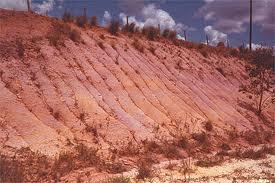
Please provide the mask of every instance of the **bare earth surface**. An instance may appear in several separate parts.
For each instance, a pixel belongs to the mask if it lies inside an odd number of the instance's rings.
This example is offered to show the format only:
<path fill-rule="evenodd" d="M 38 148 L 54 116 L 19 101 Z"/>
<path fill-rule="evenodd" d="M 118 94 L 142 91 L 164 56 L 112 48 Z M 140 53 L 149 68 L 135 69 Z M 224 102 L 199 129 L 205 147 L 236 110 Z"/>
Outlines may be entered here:
<path fill-rule="evenodd" d="M 168 42 L 149 41 L 137 35 L 128 36 L 124 33 L 113 37 L 104 28 L 81 29 L 76 27 L 81 33 L 82 42 L 76 43 L 69 39 L 65 39 L 65 45 L 56 47 L 50 45 L 47 36 L 52 28 L 52 19 L 28 13 L 0 10 L 0 152 L 8 154 L 27 146 L 33 151 L 52 157 L 63 151 L 70 150 L 75 145 L 81 142 L 90 147 L 101 147 L 103 155 L 111 146 L 122 147 L 130 141 L 138 143 L 142 140 L 172 139 L 180 126 L 184 135 L 191 138 L 191 134 L 204 132 L 209 135 L 210 147 L 210 153 L 218 150 L 220 145 L 226 141 L 232 148 L 243 147 L 251 147 L 256 140 L 259 144 L 274 144 L 274 111 L 271 107 L 264 112 L 264 119 L 258 117 L 250 108 L 251 101 L 238 91 L 240 85 L 246 82 L 245 61 L 231 57 L 222 57 L 214 54 L 204 57 L 199 51 L 176 46 Z M 189 178 L 194 182 L 208 181 L 217 182 L 233 182 L 222 175 L 236 175 L 240 172 L 245 177 L 247 172 L 253 167 L 255 178 L 263 175 L 260 163 L 269 162 L 265 170 L 274 175 L 274 156 L 269 155 L 265 160 L 227 160 L 221 167 L 199 168 Z M 177 169 L 168 171 L 160 169 L 161 182 L 172 182 L 183 179 Z M 20 38 L 25 49 L 23 59 L 18 56 L 18 46 L 16 42 Z M 138 51 L 132 44 L 138 39 L 144 48 L 144 52 Z M 210 120 L 214 129 L 210 132 L 205 132 L 204 123 Z M 230 136 L 233 132 L 239 135 L 234 141 L 230 141 Z M 98 173 L 98 177 L 104 177 L 102 173 Z M 222 69 L 223 73 L 219 72 L 218 68 Z M 154 54 L 149 50 L 155 49 Z"/>

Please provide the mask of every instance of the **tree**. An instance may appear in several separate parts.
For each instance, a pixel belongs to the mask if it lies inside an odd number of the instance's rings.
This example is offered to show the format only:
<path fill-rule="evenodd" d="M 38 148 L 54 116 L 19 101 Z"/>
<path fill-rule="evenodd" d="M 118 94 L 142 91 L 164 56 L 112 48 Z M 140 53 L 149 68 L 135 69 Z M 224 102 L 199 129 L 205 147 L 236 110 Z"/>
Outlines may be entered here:
<path fill-rule="evenodd" d="M 31 4 L 30 0 L 27 0 L 28 13 L 29 12 L 31 12 Z"/>
<path fill-rule="evenodd" d="M 251 63 L 247 68 L 247 69 L 249 73 L 249 83 L 245 85 L 241 85 L 240 88 L 241 92 L 250 94 L 249 98 L 254 99 L 256 107 L 257 107 L 257 115 L 261 115 L 262 111 L 267 107 L 271 97 L 272 92 L 274 93 L 274 91 L 272 91 L 272 69 L 274 56 L 273 57 L 272 49 L 260 48 L 253 52 Z"/>

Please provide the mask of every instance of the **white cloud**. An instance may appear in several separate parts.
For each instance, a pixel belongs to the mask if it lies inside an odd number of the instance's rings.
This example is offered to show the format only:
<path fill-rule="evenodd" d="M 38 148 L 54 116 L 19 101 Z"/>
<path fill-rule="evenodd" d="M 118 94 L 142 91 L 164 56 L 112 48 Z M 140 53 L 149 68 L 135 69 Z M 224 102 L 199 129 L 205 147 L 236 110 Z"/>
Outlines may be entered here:
<path fill-rule="evenodd" d="M 261 48 L 268 48 L 272 49 L 275 54 L 275 46 L 271 46 L 271 47 L 261 44 L 256 43 L 252 43 L 251 47 L 252 45 L 252 50 L 255 50 Z M 246 44 L 246 48 L 249 48 L 249 44 Z"/>
<path fill-rule="evenodd" d="M 135 16 L 132 16 L 128 17 L 129 24 L 130 23 L 135 23 L 137 27 L 142 28 L 144 26 L 144 22 L 138 21 Z M 120 12 L 119 17 L 122 21 L 122 22 L 124 26 L 127 22 L 127 18 L 125 17 L 127 17 L 125 13 L 121 13 Z"/>
<path fill-rule="evenodd" d="M 198 10 L 198 14 L 208 21 L 213 21 L 213 25 L 215 29 L 218 29 L 224 32 L 229 33 L 236 33 L 245 32 L 248 26 L 247 25 L 249 22 L 249 1 L 245 0 L 203 0 L 206 2 L 204 6 Z M 275 1 L 273 0 L 254 0 L 253 3 L 253 23 L 258 25 L 265 31 L 273 33 L 275 32 Z"/>
<path fill-rule="evenodd" d="M 112 18 L 111 14 L 107 11 L 105 11 L 103 17 L 103 25 L 106 25 L 110 23 Z"/>
<path fill-rule="evenodd" d="M 177 39 L 181 40 L 185 40 L 186 39 L 182 36 L 178 34 L 177 37 Z"/>
<path fill-rule="evenodd" d="M 256 44 L 252 43 L 251 47 L 252 45 L 252 50 L 255 50 L 259 48 L 263 48 L 263 46 L 259 44 Z M 249 44 L 248 45 L 247 43 L 246 48 L 249 48 Z"/>
<path fill-rule="evenodd" d="M 32 0 L 30 0 L 31 4 L 31 8 L 36 12 L 40 14 L 45 14 L 48 10 L 48 12 L 52 11 L 56 2 L 55 1 L 55 0 L 42 0 L 44 1 L 37 3 L 39 2 L 32 2 Z M 7 9 L 23 10 L 27 10 L 27 1 L 25 0 L 0 0 L 0 8 Z M 65 0 L 56 0 L 57 1 L 61 3 Z M 59 6 L 61 6 L 60 4 Z"/>
<path fill-rule="evenodd" d="M 204 29 L 205 34 L 208 36 L 210 45 L 216 46 L 219 42 L 221 42 L 226 43 L 227 39 L 227 34 L 224 33 L 214 29 L 213 28 L 212 26 L 206 26 Z"/>
<path fill-rule="evenodd" d="M 0 0 L 0 8 L 7 9 L 23 10 L 27 10 L 27 5 L 26 0 Z"/>
<path fill-rule="evenodd" d="M 146 6 L 141 10 L 141 16 L 143 20 L 136 20 L 138 19 L 134 16 L 129 16 L 129 23 L 135 22 L 133 23 L 135 23 L 137 27 L 142 28 L 145 26 L 156 26 L 160 25 L 161 30 L 168 29 L 176 30 L 179 34 L 183 32 L 183 30 L 194 31 L 195 29 L 191 27 L 189 27 L 181 23 L 177 23 L 169 13 L 163 10 L 158 8 L 153 4 L 150 4 Z M 126 23 L 126 14 L 122 13 L 121 12 L 119 16 L 125 26 Z"/>
<path fill-rule="evenodd" d="M 45 14 L 47 12 L 51 12 L 49 11 L 53 10 L 55 3 L 55 1 L 53 0 L 45 0 L 41 3 L 33 3 L 34 10 L 38 13 L 41 14 Z"/>
<path fill-rule="evenodd" d="M 167 28 L 172 29 L 174 29 L 176 25 L 175 21 L 174 20 L 170 15 L 169 13 L 161 9 L 157 9 L 155 5 L 153 4 L 149 4 L 149 5 L 144 7 L 142 11 L 142 14 L 145 20 L 144 25 L 147 26 L 155 26 L 159 24 L 160 24 L 162 30 Z"/>

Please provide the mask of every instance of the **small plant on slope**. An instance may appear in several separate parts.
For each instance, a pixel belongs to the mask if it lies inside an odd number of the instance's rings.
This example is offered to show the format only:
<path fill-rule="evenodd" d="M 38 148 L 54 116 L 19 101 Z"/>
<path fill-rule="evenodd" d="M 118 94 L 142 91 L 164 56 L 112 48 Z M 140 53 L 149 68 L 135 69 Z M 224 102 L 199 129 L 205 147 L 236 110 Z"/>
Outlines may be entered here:
<path fill-rule="evenodd" d="M 88 21 L 87 17 L 85 16 L 79 16 L 77 17 L 76 18 L 76 25 L 83 28 L 84 27 L 87 25 Z"/>
<path fill-rule="evenodd" d="M 17 49 L 18 55 L 20 58 L 23 58 L 24 56 L 25 49 L 23 44 L 22 41 L 23 40 L 17 39 L 16 42 Z"/>
<path fill-rule="evenodd" d="M 142 32 L 149 40 L 153 40 L 152 41 L 156 39 L 160 33 L 159 29 L 155 27 L 151 26 L 146 26 L 148 27 L 144 27 L 142 30 Z"/>
<path fill-rule="evenodd" d="M 60 22 L 56 21 L 58 22 L 53 22 L 52 27 L 53 27 L 52 30 L 47 37 L 51 45 L 56 47 L 60 45 L 63 46 L 64 46 L 65 38 L 67 37 L 71 39 L 72 41 L 77 42 L 79 43 L 81 40 L 80 32 L 79 32 L 76 30 L 71 28 L 69 25 L 62 22 Z"/>
<path fill-rule="evenodd" d="M 2 155 L 0 155 L 0 182 L 23 182 L 24 180 L 24 167 L 18 162 L 14 160 L 11 160 L 6 157 Z"/>
<path fill-rule="evenodd" d="M 111 33 L 113 35 L 117 35 L 117 33 L 119 30 L 119 25 L 120 27 L 119 21 L 113 20 L 112 20 L 108 28 L 109 33 Z"/>
<path fill-rule="evenodd" d="M 65 11 L 63 15 L 62 20 L 65 22 L 73 22 L 74 21 L 74 17 L 70 12 L 66 11 Z"/>
<path fill-rule="evenodd" d="M 97 26 L 98 24 L 97 17 L 95 16 L 94 15 L 91 19 L 90 25 L 93 26 Z"/>
<path fill-rule="evenodd" d="M 130 179 L 122 176 L 118 177 L 111 178 L 104 182 L 105 183 L 131 183 Z"/>
<path fill-rule="evenodd" d="M 255 104 L 257 108 L 256 111 L 259 116 L 260 116 L 262 112 L 265 108 L 269 106 L 267 101 L 270 101 L 270 96 L 272 92 L 272 76 L 272 66 L 274 57 L 271 49 L 265 49 L 261 48 L 253 52 L 253 57 L 251 63 L 251 65 L 247 67 L 247 69 L 249 73 L 249 83 L 244 85 L 241 85 L 239 91 L 250 94 L 249 98 L 254 98 Z"/>
<path fill-rule="evenodd" d="M 137 28 L 135 23 L 133 23 L 129 24 L 127 26 L 127 24 L 123 27 L 123 31 L 133 33 L 137 32 Z"/>
<path fill-rule="evenodd" d="M 142 44 L 136 39 L 135 39 L 132 44 L 132 46 L 135 46 L 133 47 L 139 51 L 139 52 L 143 53 L 144 52 L 144 48 Z"/>

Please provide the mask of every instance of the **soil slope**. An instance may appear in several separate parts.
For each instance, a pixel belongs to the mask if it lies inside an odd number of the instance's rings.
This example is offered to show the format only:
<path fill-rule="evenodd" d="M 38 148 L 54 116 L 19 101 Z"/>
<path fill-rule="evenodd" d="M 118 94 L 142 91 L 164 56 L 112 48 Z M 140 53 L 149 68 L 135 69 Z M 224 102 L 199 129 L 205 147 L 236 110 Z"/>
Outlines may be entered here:
<path fill-rule="evenodd" d="M 257 117 L 250 109 L 249 100 L 238 91 L 240 85 L 246 82 L 245 62 L 238 58 L 221 56 L 209 53 L 206 57 L 196 50 L 177 46 L 167 41 L 149 41 L 139 35 L 129 35 L 121 33 L 117 36 L 110 35 L 104 28 L 91 28 L 81 29 L 71 25 L 80 32 L 82 41 L 78 43 L 66 38 L 63 46 L 52 46 L 47 38 L 52 32 L 54 19 L 24 12 L 16 12 L 1 10 L 0 15 L 0 144 L 1 152 L 8 152 L 25 147 L 43 154 L 52 156 L 80 142 L 92 146 L 100 146 L 107 150 L 111 145 L 120 146 L 132 140 L 136 142 L 147 139 L 171 139 L 178 129 L 186 136 L 207 131 L 204 126 L 207 121 L 211 122 L 213 126 L 210 139 L 215 144 L 219 144 L 228 139 L 233 132 L 243 135 L 247 133 L 265 132 L 269 135 L 274 129 L 272 122 L 273 113 L 271 109 L 266 110 L 264 120 Z M 241 138 L 232 145 L 248 145 L 248 142 Z M 145 49 L 140 51 L 133 46 L 136 41 Z M 263 138 L 262 143 L 270 142 L 270 136 Z"/>

